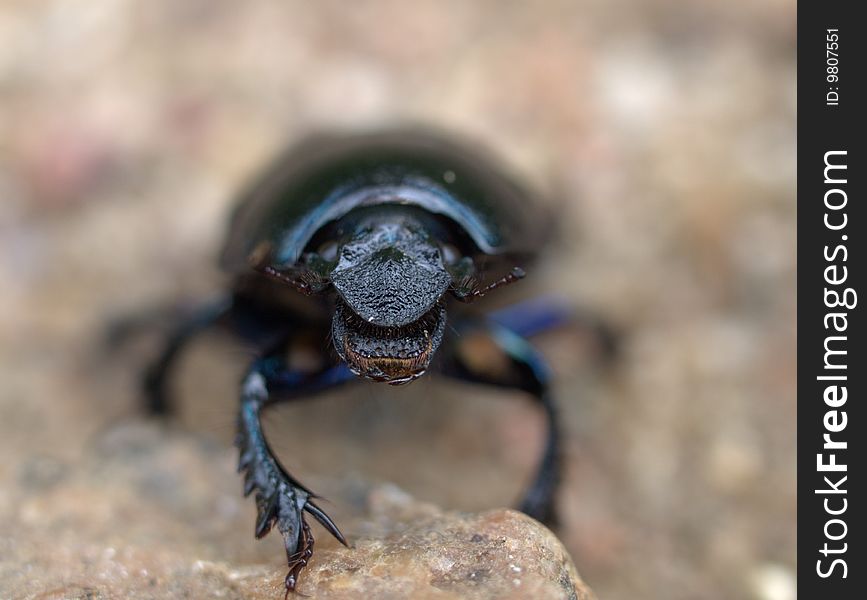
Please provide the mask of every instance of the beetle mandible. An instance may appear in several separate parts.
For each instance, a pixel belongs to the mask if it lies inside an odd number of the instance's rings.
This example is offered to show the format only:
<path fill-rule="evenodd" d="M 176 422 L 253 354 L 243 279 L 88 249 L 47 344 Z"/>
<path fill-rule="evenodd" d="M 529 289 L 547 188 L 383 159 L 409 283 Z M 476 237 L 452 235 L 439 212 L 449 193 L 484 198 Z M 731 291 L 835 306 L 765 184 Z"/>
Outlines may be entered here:
<path fill-rule="evenodd" d="M 546 415 L 547 439 L 535 476 L 519 508 L 539 520 L 550 518 L 558 471 L 558 431 L 547 366 L 525 338 L 559 320 L 539 309 L 505 311 L 493 317 L 466 316 L 457 321 L 455 335 L 446 330 L 447 311 L 519 279 L 548 236 L 552 219 L 526 190 L 506 176 L 501 168 L 475 151 L 430 132 L 400 130 L 375 133 L 321 136 L 308 139 L 281 156 L 242 196 L 232 216 L 221 263 L 234 279 L 229 295 L 203 307 L 173 330 L 162 354 L 146 372 L 145 383 L 151 412 L 168 413 L 167 374 L 180 351 L 196 333 L 219 322 L 255 343 L 260 352 L 247 371 L 241 385 L 237 441 L 245 495 L 255 492 L 258 515 L 254 534 L 261 539 L 275 524 L 283 536 L 289 570 L 285 580 L 287 593 L 295 589 L 299 574 L 312 556 L 314 539 L 305 515 L 310 515 L 345 545 L 344 535 L 315 501 L 316 495 L 291 475 L 274 456 L 261 428 L 260 412 L 276 402 L 310 395 L 360 377 L 395 385 L 412 382 L 432 366 L 443 375 L 467 381 L 523 390 L 535 399 Z M 460 351 L 461 333 L 470 329 L 488 336 L 511 365 L 510 373 L 498 375 L 474 366 Z M 321 366 L 310 371 L 288 364 L 287 347 L 300 338 L 317 340 Z"/>

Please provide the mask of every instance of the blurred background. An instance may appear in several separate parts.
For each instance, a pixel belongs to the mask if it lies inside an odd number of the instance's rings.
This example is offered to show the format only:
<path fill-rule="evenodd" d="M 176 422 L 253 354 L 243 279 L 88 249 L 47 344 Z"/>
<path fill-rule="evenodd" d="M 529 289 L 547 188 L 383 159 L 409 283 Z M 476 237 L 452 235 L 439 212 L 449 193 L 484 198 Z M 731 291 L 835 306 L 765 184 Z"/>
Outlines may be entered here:
<path fill-rule="evenodd" d="M 606 367 L 576 330 L 547 335 L 538 344 L 553 363 L 567 431 L 567 464 L 557 534 L 600 599 L 793 599 L 795 564 L 795 1 L 596 0 L 528 2 L 264 1 L 1 0 L 0 5 L 0 457 L 0 597 L 74 597 L 83 580 L 75 561 L 106 566 L 119 559 L 164 574 L 201 560 L 281 564 L 278 536 L 253 542 L 253 502 L 241 498 L 232 445 L 237 381 L 249 354 L 218 334 L 206 336 L 184 357 L 175 387 L 183 399 L 180 422 L 166 429 L 146 423 L 138 409 L 137 372 L 157 348 L 154 333 L 110 353 L 100 343 L 107 321 L 128 312 L 206 298 L 226 283 L 214 264 L 234 195 L 286 142 L 318 129 L 370 127 L 408 121 L 440 126 L 485 145 L 546 195 L 561 216 L 562 234 L 526 280 L 509 291 L 512 300 L 553 292 L 605 318 L 622 332 L 621 357 Z M 400 390 L 364 384 L 276 412 L 267 424 L 279 453 L 301 479 L 333 500 L 331 512 L 349 534 L 369 486 L 390 480 L 417 498 L 451 509 L 477 510 L 509 504 L 529 474 L 541 443 L 541 418 L 521 395 L 426 379 Z"/>

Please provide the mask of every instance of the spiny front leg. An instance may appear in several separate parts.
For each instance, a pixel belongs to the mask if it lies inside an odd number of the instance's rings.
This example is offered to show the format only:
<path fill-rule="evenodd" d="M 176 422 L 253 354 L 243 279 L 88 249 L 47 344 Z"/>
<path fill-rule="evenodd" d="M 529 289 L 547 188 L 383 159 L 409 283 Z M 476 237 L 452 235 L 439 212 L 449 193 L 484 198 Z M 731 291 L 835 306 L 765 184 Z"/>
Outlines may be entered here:
<path fill-rule="evenodd" d="M 273 363 L 258 360 L 243 382 L 238 434 L 236 444 L 240 449 L 239 472 L 244 471 L 244 491 L 245 497 L 255 491 L 258 514 L 255 530 L 256 538 L 263 538 L 275 524 L 283 536 L 289 570 L 285 580 L 286 594 L 295 590 L 299 574 L 308 563 L 313 554 L 314 537 L 303 513 L 309 513 L 345 546 L 346 541 L 334 522 L 311 500 L 316 496 L 291 476 L 276 459 L 266 440 L 261 426 L 260 411 L 268 402 L 269 395 L 268 386 L 269 379 L 280 375 L 273 372 Z"/>

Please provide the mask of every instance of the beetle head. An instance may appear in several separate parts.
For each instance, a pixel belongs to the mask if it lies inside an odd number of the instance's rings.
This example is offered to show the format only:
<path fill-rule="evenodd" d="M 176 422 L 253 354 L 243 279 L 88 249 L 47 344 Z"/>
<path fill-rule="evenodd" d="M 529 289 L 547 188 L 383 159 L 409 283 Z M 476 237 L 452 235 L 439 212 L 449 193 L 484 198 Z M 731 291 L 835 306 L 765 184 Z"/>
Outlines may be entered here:
<path fill-rule="evenodd" d="M 331 280 L 339 296 L 332 326 L 332 334 L 336 351 L 356 374 L 375 380 L 396 384 L 408 382 L 423 374 L 443 337 L 446 315 L 440 299 L 449 287 L 451 278 L 443 263 L 439 249 L 422 225 L 409 216 L 395 217 L 386 220 L 373 218 L 360 222 L 351 237 L 340 247 L 337 264 L 331 274 Z"/>

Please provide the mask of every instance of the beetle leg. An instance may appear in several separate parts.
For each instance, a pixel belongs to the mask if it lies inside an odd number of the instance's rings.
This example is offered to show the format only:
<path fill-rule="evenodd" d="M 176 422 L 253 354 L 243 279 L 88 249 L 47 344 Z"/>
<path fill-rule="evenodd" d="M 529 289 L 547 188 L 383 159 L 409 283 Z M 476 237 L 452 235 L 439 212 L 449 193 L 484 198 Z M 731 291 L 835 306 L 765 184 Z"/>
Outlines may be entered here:
<path fill-rule="evenodd" d="M 258 511 L 255 532 L 257 539 L 265 536 L 275 524 L 283 536 L 288 568 L 285 584 L 287 593 L 295 590 L 299 574 L 308 563 L 313 554 L 314 539 L 304 513 L 311 515 L 342 544 L 346 545 L 345 538 L 331 519 L 313 500 L 317 496 L 290 475 L 276 458 L 265 437 L 261 424 L 260 412 L 267 405 L 289 396 L 284 396 L 271 400 L 271 392 L 290 387 L 295 395 L 301 395 L 332 387 L 349 379 L 351 374 L 336 367 L 314 375 L 306 375 L 287 370 L 280 357 L 272 356 L 257 360 L 243 380 L 238 433 L 236 444 L 240 450 L 239 471 L 244 471 L 244 494 L 248 495 L 254 492 Z"/>
<path fill-rule="evenodd" d="M 487 321 L 479 326 L 490 338 L 501 352 L 510 359 L 511 371 L 502 375 L 476 370 L 455 352 L 444 364 L 444 374 L 466 381 L 522 390 L 531 394 L 543 411 L 546 419 L 546 439 L 543 452 L 532 481 L 519 506 L 521 511 L 541 521 L 549 523 L 555 521 L 554 498 L 560 477 L 560 439 L 556 403 L 551 392 L 551 376 L 544 358 L 527 340 L 493 321 Z"/>
<path fill-rule="evenodd" d="M 493 311 L 487 315 L 489 319 L 523 337 L 532 337 L 560 327 L 572 327 L 578 329 L 589 338 L 604 360 L 611 360 L 617 358 L 620 339 L 618 331 L 605 319 L 592 311 L 576 308 L 562 299 L 548 296 L 525 301 Z"/>
<path fill-rule="evenodd" d="M 146 397 L 147 409 L 150 414 L 167 415 L 172 409 L 166 386 L 171 369 L 181 352 L 193 337 L 213 325 L 222 317 L 228 313 L 233 305 L 230 297 L 220 297 L 197 308 L 193 313 L 177 323 L 166 339 L 162 352 L 159 356 L 144 372 L 142 382 L 143 387 Z"/>

